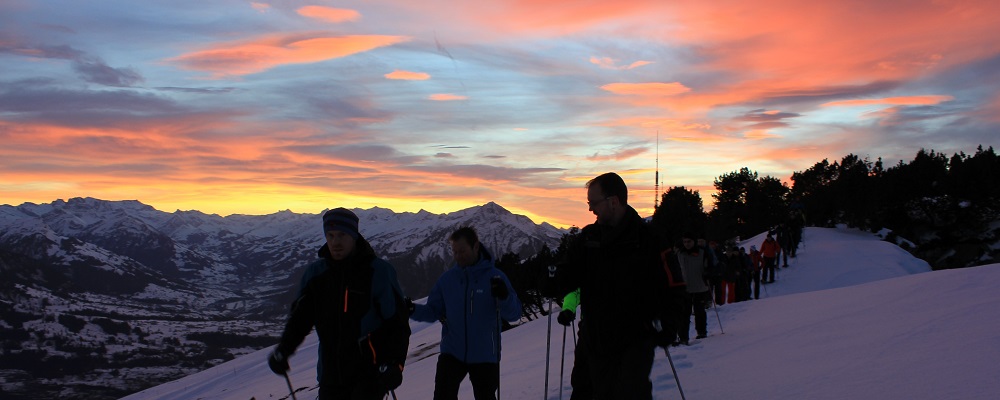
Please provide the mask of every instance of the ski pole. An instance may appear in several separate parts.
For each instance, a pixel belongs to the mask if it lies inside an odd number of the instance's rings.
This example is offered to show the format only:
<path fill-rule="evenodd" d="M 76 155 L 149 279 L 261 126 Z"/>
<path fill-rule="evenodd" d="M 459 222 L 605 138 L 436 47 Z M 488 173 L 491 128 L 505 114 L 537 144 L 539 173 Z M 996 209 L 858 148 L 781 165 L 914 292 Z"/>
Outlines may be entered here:
<path fill-rule="evenodd" d="M 679 378 L 670 354 L 668 349 L 665 346 L 663 349 L 666 355 L 674 376 L 675 380 L 677 384 L 681 399 L 686 400 L 680 383 Z"/>
<path fill-rule="evenodd" d="M 546 348 L 546 362 L 544 384 L 544 392 L 543 399 L 547 399 L 548 390 L 549 384 L 549 374 L 550 356 L 551 340 L 552 314 L 552 302 L 553 301 L 549 300 L 548 307 L 548 322 Z"/>
<path fill-rule="evenodd" d="M 500 363 L 501 339 L 502 325 L 500 311 L 499 299 L 495 299 L 496 310 L 497 318 L 497 341 L 496 345 L 497 363 L 497 400 L 501 400 L 501 386 L 500 382 L 501 380 Z"/>
<path fill-rule="evenodd" d="M 573 337 L 574 345 L 574 352 L 577 346 L 577 337 L 575 319 L 571 322 L 571 328 Z"/>
<path fill-rule="evenodd" d="M 293 400 L 297 400 L 294 390 L 287 372 L 283 373 L 284 376 L 287 384 L 290 391 L 290 394 Z"/>
<path fill-rule="evenodd" d="M 713 308 L 717 316 L 718 324 L 719 322 L 720 330 L 721 334 L 724 334 L 724 330 L 722 326 L 721 319 L 721 318 L 718 311 L 716 301 L 715 303 L 714 294 L 713 296 L 712 302 L 713 304 Z"/>
<path fill-rule="evenodd" d="M 565 360 L 566 335 L 567 327 L 564 326 L 563 338 L 562 343 L 562 353 L 560 371 L 560 380 L 559 399 L 562 400 L 563 394 L 563 383 Z"/>
<path fill-rule="evenodd" d="M 548 322 L 546 348 L 546 362 L 544 384 L 544 388 L 543 399 L 547 399 L 549 379 L 550 350 L 551 346 L 552 308 L 553 300 L 549 298 L 547 311 L 548 313 Z M 555 278 L 556 268 L 553 264 L 548 267 L 548 277 L 550 280 Z"/>

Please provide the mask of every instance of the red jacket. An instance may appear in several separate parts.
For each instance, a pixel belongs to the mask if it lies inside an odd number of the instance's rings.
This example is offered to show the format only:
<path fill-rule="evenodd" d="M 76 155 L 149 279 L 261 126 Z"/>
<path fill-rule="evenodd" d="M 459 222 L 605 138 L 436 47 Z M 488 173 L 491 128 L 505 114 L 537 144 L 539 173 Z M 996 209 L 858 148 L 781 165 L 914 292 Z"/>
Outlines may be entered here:
<path fill-rule="evenodd" d="M 750 252 L 751 265 L 754 271 L 759 271 L 762 267 L 763 260 L 760 251 L 754 250 Z"/>
<path fill-rule="evenodd" d="M 766 238 L 764 242 L 762 243 L 760 251 L 763 257 L 772 258 L 776 258 L 780 251 L 780 247 L 776 241 L 772 238 Z"/>

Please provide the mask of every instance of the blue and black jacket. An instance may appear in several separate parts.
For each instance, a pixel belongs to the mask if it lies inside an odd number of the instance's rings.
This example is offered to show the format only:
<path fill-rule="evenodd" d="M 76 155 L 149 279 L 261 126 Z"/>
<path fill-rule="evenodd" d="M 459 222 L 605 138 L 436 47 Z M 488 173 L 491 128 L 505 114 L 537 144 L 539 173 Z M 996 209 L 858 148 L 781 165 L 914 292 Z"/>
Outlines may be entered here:
<path fill-rule="evenodd" d="M 442 321 L 441 353 L 451 355 L 465 364 L 486 363 L 498 363 L 500 359 L 500 340 L 499 317 L 511 323 L 521 318 L 522 306 L 506 275 L 494 266 L 494 260 L 484 247 L 480 244 L 480 257 L 474 265 L 463 267 L 456 264 L 442 275 L 432 288 L 425 305 L 416 304 L 411 319 L 426 322 Z M 500 300 L 492 296 L 490 279 L 498 275 L 507 287 L 508 298 Z"/>
<path fill-rule="evenodd" d="M 302 279 L 300 296 L 294 302 L 278 348 L 287 354 L 292 354 L 314 327 L 320 340 L 320 356 L 317 369 L 320 383 L 341 384 L 353 379 L 371 377 L 379 364 L 404 364 L 407 352 L 410 332 L 404 299 L 393 265 L 376 257 L 370 245 L 362 236 L 358 238 L 355 251 L 344 260 L 333 260 L 325 245 L 320 250 L 321 259 L 309 265 Z"/>

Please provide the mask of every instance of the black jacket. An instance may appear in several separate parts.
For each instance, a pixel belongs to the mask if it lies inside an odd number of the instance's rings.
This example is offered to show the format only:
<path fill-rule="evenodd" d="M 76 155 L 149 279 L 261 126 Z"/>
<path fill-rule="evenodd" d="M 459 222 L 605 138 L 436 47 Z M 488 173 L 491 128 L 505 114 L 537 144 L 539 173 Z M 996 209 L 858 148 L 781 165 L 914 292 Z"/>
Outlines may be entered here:
<path fill-rule="evenodd" d="M 652 321 L 657 319 L 666 323 L 665 329 L 673 329 L 669 300 L 665 293 L 669 284 L 660 256 L 663 243 L 653 229 L 629 206 L 627 212 L 618 226 L 612 228 L 596 224 L 587 225 L 569 246 L 566 258 L 557 270 L 558 292 L 560 298 L 570 291 L 580 288 L 581 304 L 580 335 L 588 337 L 587 345 L 593 354 L 613 354 L 620 348 L 637 340 L 649 339 L 653 336 Z"/>
<path fill-rule="evenodd" d="M 294 302 L 278 348 L 290 355 L 315 326 L 321 344 L 321 383 L 340 384 L 358 378 L 371 378 L 378 364 L 404 364 L 410 332 L 407 312 L 395 270 L 389 263 L 376 257 L 371 247 L 364 238 L 359 238 L 355 252 L 345 260 L 334 261 L 324 247 L 320 253 L 323 258 L 309 265 L 300 297 Z"/>

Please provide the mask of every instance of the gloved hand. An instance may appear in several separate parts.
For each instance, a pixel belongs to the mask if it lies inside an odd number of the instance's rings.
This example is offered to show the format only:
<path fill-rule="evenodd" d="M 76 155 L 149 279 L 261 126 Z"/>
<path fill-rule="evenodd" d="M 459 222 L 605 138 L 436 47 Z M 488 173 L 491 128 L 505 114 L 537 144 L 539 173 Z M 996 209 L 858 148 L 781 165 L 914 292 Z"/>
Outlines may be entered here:
<path fill-rule="evenodd" d="M 575 313 L 571 310 L 562 310 L 558 315 L 557 320 L 559 324 L 566 326 L 570 326 L 575 319 Z"/>
<path fill-rule="evenodd" d="M 500 276 L 495 276 L 491 278 L 491 292 L 492 296 L 497 298 L 500 300 L 506 300 L 509 295 L 508 289 L 506 285 Z"/>
<path fill-rule="evenodd" d="M 268 358 L 268 366 L 274 373 L 278 375 L 285 375 L 290 368 L 288 361 L 288 354 L 286 354 L 281 350 L 277 346 L 272 352 Z"/>
<path fill-rule="evenodd" d="M 403 365 L 393 362 L 391 363 L 381 364 L 378 368 L 377 383 L 385 391 L 393 390 L 399 387 L 402 381 L 402 377 Z"/>
<path fill-rule="evenodd" d="M 404 297 L 404 300 L 406 304 L 408 315 L 408 316 L 412 316 L 414 314 L 415 310 L 415 306 L 412 300 L 408 297 Z"/>
<path fill-rule="evenodd" d="M 554 298 L 559 297 L 558 292 L 558 286 L 556 276 L 557 267 L 554 265 L 547 266 L 547 272 L 538 283 L 539 290 L 542 296 L 548 298 Z"/>
<path fill-rule="evenodd" d="M 655 320 L 652 322 L 653 330 L 653 338 L 656 346 L 666 348 L 672 345 L 676 341 L 677 337 L 675 330 L 670 327 L 662 324 L 660 320 Z"/>

